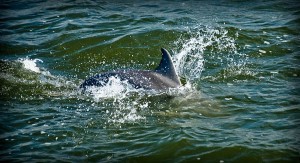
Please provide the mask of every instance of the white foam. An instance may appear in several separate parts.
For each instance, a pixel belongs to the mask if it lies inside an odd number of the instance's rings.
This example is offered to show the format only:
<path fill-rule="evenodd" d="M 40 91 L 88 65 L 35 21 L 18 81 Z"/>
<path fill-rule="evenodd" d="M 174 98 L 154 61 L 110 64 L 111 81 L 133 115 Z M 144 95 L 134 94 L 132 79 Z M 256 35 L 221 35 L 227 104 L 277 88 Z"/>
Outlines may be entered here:
<path fill-rule="evenodd" d="M 259 52 L 262 53 L 266 53 L 266 51 L 264 50 L 259 49 Z"/>
<path fill-rule="evenodd" d="M 20 62 L 23 64 L 24 68 L 37 73 L 41 73 L 41 71 L 39 67 L 38 68 L 36 62 L 38 61 L 43 63 L 44 62 L 40 59 L 31 59 L 27 58 L 25 59 L 19 59 L 19 63 Z"/>
<path fill-rule="evenodd" d="M 185 94 L 190 90 L 192 86 L 188 83 L 184 86 L 177 88 L 171 88 L 165 91 L 161 91 L 138 89 L 135 88 L 130 84 L 126 81 L 122 81 L 116 77 L 110 77 L 108 82 L 106 85 L 99 87 L 93 86 L 87 87 L 86 91 L 92 96 L 94 102 L 102 102 L 108 99 L 112 99 L 113 100 L 109 109 L 105 110 L 105 113 L 108 118 L 107 120 L 107 124 L 112 125 L 121 125 L 125 123 L 135 123 L 142 120 L 145 120 L 146 118 L 140 110 L 146 110 L 150 107 L 151 101 L 147 101 L 141 100 L 146 95 L 154 96 L 163 94 L 162 93 L 174 96 Z M 132 96 L 134 98 L 128 98 Z"/>
<path fill-rule="evenodd" d="M 113 76 L 111 78 L 110 76 L 108 83 L 101 87 L 93 86 L 87 87 L 86 91 L 90 93 L 93 97 L 95 101 L 100 101 L 101 99 L 110 98 L 116 98 L 120 99 L 125 98 L 127 93 L 129 92 L 136 91 L 127 81 L 122 81 L 118 78 Z"/>

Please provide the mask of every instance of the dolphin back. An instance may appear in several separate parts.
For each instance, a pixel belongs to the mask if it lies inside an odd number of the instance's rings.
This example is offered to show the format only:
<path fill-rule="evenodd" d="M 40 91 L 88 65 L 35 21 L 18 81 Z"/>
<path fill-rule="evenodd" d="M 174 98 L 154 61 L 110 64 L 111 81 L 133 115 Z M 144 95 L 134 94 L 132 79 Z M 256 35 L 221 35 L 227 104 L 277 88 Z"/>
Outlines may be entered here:
<path fill-rule="evenodd" d="M 120 70 L 109 72 L 102 73 L 91 77 L 83 82 L 79 87 L 84 89 L 84 90 L 89 86 L 101 86 L 99 87 L 106 85 L 110 79 L 110 77 L 116 77 L 123 81 L 125 80 L 136 88 L 163 90 L 168 88 L 172 88 L 177 87 L 181 85 L 179 78 L 176 73 L 171 57 L 168 51 L 163 48 L 161 50 L 162 54 L 162 58 L 159 65 L 154 71 L 152 70 Z"/>

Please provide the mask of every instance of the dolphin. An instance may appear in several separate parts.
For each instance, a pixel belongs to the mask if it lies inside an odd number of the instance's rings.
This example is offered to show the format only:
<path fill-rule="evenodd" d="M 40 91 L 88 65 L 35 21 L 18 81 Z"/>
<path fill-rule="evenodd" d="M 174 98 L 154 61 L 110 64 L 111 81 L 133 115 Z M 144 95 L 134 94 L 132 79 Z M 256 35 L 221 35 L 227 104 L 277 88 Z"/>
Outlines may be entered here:
<path fill-rule="evenodd" d="M 117 70 L 101 73 L 91 77 L 84 81 L 80 86 L 83 90 L 90 86 L 100 86 L 98 87 L 105 86 L 108 82 L 110 77 L 114 77 L 118 78 L 122 81 L 126 81 L 130 84 L 137 89 L 142 88 L 148 90 L 166 90 L 170 88 L 175 88 L 181 86 L 180 80 L 175 70 L 171 57 L 169 53 L 165 48 L 161 48 L 162 58 L 158 67 L 154 70 Z"/>

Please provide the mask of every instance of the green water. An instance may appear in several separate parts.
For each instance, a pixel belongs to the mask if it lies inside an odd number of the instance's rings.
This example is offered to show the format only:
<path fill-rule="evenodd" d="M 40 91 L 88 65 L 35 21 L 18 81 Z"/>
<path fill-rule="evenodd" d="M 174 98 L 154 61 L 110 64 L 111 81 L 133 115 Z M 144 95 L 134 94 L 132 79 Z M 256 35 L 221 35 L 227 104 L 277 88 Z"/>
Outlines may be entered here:
<path fill-rule="evenodd" d="M 158 162 L 299 162 L 300 88 L 298 83 L 300 74 L 299 57 L 300 45 L 299 41 L 300 7 L 298 1 L 180 1 L 64 1 L 5 1 L 0 3 L 0 98 L 0 158 L 1 162 Z M 82 93 L 78 87 L 89 76 L 116 69 L 154 69 L 159 63 L 161 46 L 173 52 L 172 56 L 177 71 L 185 85 L 162 93 L 153 91 L 135 90 L 126 83 L 114 79 L 108 87 L 94 88 L 88 93 Z"/>

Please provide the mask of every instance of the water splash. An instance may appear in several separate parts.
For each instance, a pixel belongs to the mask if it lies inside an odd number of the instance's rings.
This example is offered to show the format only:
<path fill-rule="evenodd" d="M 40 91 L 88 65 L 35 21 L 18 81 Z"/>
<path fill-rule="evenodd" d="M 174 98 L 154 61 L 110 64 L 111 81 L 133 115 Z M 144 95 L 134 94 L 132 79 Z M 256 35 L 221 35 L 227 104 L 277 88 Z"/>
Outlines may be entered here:
<path fill-rule="evenodd" d="M 113 103 L 114 109 L 106 110 L 107 122 L 110 124 L 115 124 L 120 125 L 126 123 L 135 123 L 141 121 L 146 120 L 146 116 L 142 114 L 148 109 L 149 102 L 150 104 L 151 102 L 149 101 L 141 102 L 137 99 L 128 99 L 122 98 L 124 99 L 115 99 Z"/>
<path fill-rule="evenodd" d="M 38 73 L 41 73 L 41 71 L 39 67 L 38 67 L 36 63 L 39 62 L 43 63 L 44 62 L 40 59 L 31 59 L 27 58 L 23 59 L 25 58 L 20 58 L 18 61 L 23 64 L 24 68 L 31 71 Z"/>
<path fill-rule="evenodd" d="M 175 67 L 180 76 L 182 76 L 192 82 L 200 78 L 201 74 L 204 69 L 204 61 L 205 61 L 204 57 L 206 51 L 210 51 L 210 53 L 225 51 L 226 50 L 235 53 L 236 51 L 235 40 L 228 35 L 228 31 L 223 28 L 214 28 L 203 26 L 192 29 L 188 29 L 187 33 L 182 34 L 180 38 L 174 42 L 177 48 L 175 49 L 177 53 L 174 57 Z"/>
<path fill-rule="evenodd" d="M 232 77 L 238 76 L 249 75 L 253 76 L 254 74 L 249 71 L 246 66 L 248 57 L 247 55 L 239 52 L 236 43 L 238 36 L 238 32 L 234 30 L 227 29 L 220 27 L 216 27 L 198 26 L 195 28 L 190 28 L 179 37 L 174 43 L 175 47 L 174 49 L 176 54 L 173 58 L 176 70 L 180 76 L 185 78 L 189 82 L 193 85 L 199 81 L 206 64 L 209 65 L 205 67 L 216 69 L 214 72 L 222 73 L 215 76 L 207 76 L 203 78 L 211 78 L 214 80 L 221 80 L 232 79 Z"/>
<path fill-rule="evenodd" d="M 103 116 L 106 117 L 106 123 L 104 124 L 111 125 L 118 125 L 120 128 L 122 124 L 127 123 L 135 123 L 141 120 L 145 120 L 145 118 L 138 110 L 142 109 L 146 109 L 148 105 L 148 101 L 143 103 L 139 102 L 140 98 L 142 98 L 145 90 L 141 89 L 136 89 L 130 84 L 126 80 L 124 81 L 120 80 L 120 78 L 112 76 L 105 85 L 101 87 L 91 86 L 85 90 L 85 94 L 87 94 L 92 98 L 95 105 L 99 104 L 100 105 L 105 105 L 105 111 Z"/>
<path fill-rule="evenodd" d="M 121 127 L 124 124 L 132 123 L 136 123 L 142 121 L 146 121 L 147 117 L 151 112 L 151 108 L 154 106 L 159 105 L 159 102 L 153 100 L 152 98 L 171 97 L 182 96 L 191 90 L 191 85 L 187 84 L 178 88 L 171 88 L 168 90 L 164 91 L 150 90 L 146 90 L 142 88 L 138 89 L 135 88 L 125 80 L 123 81 L 116 77 L 110 77 L 107 84 L 101 87 L 97 87 L 93 86 L 87 88 L 85 92 L 90 96 L 91 96 L 95 105 L 104 105 L 105 112 L 103 112 L 104 116 L 106 120 L 106 125 L 112 125 Z"/>
<path fill-rule="evenodd" d="M 98 102 L 104 99 L 112 99 L 110 98 L 117 99 L 122 99 L 127 97 L 125 96 L 131 92 L 138 92 L 138 90 L 134 88 L 133 87 L 133 86 L 126 81 L 122 81 L 117 77 L 112 76 L 112 77 L 109 78 L 107 84 L 101 87 L 93 86 L 87 87 L 86 91 L 85 92 L 89 93 L 93 98 L 95 102 Z"/>

